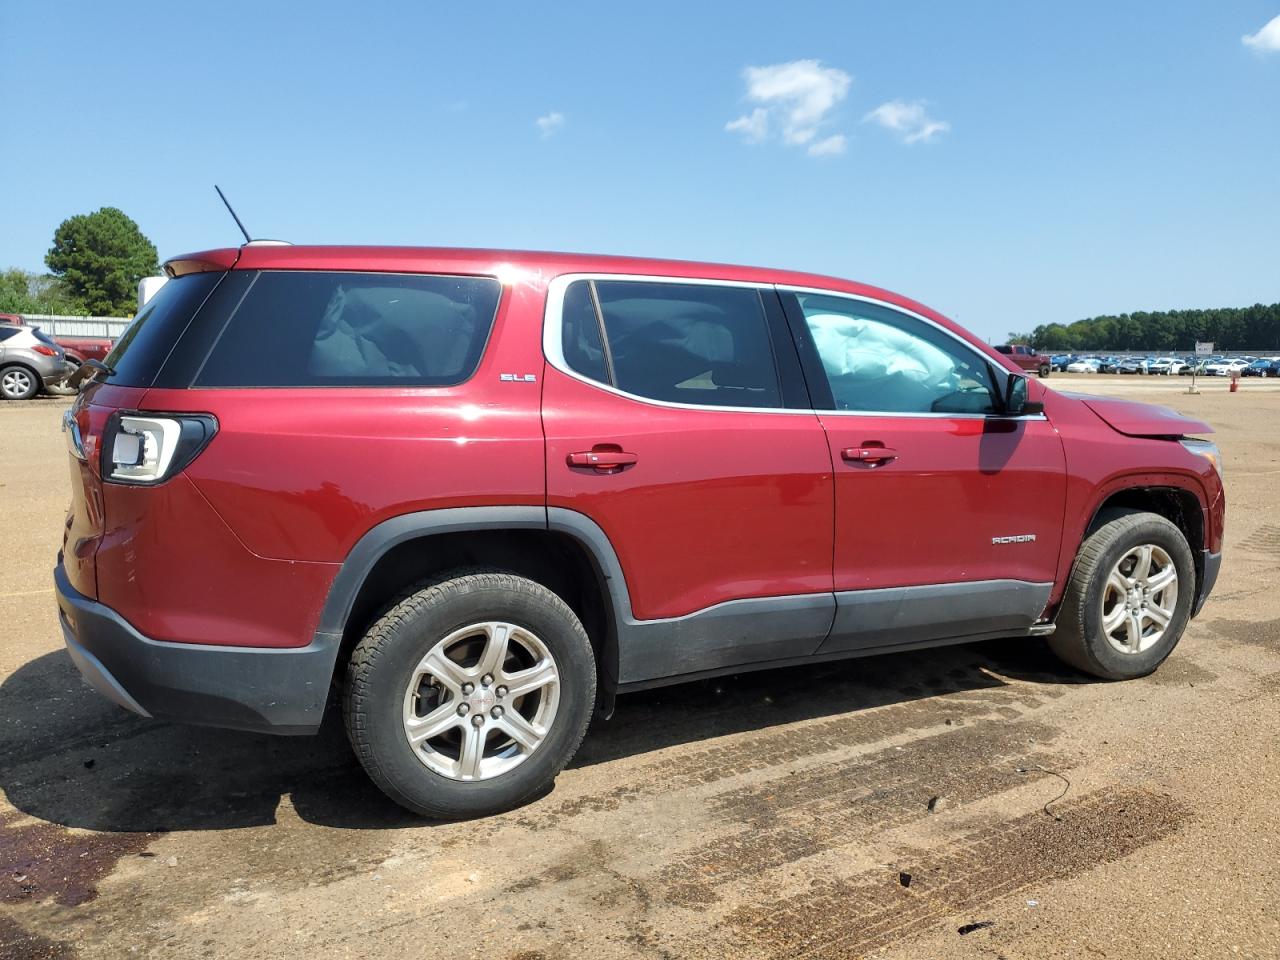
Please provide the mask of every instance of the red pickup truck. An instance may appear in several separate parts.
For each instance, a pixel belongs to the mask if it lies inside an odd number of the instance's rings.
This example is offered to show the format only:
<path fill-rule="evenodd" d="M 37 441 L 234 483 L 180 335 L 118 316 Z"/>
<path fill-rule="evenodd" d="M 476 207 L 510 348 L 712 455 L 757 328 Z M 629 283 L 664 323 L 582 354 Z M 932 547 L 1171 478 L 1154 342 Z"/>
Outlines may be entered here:
<path fill-rule="evenodd" d="M 1051 370 L 1051 361 L 1049 357 L 1039 353 L 1032 347 L 1021 344 L 995 346 L 995 350 L 1004 355 L 1015 364 L 1025 370 L 1037 372 L 1038 376 L 1042 378 L 1049 377 Z"/>

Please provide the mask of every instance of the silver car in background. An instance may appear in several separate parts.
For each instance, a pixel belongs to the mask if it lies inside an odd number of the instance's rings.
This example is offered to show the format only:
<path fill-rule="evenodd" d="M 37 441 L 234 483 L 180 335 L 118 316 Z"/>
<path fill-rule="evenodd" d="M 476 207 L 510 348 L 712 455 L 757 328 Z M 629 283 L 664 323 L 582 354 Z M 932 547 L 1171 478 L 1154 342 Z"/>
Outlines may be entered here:
<path fill-rule="evenodd" d="M 67 361 L 63 348 L 36 327 L 25 325 L 0 324 L 0 398 L 7 400 L 21 400 L 33 398 L 43 389 L 61 384 L 76 370 L 75 365 Z"/>

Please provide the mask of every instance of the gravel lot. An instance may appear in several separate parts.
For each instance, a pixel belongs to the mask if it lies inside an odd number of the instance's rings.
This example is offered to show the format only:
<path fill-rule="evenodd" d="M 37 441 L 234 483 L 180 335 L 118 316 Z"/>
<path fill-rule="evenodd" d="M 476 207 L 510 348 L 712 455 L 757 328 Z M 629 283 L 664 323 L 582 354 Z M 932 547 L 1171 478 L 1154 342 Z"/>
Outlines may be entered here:
<path fill-rule="evenodd" d="M 67 399 L 0 404 L 0 624 L 0 957 L 484 957 L 493 960 L 588 957 L 946 957 L 1280 957 L 1280 831 L 1280 382 L 1245 381 L 1235 396 L 1219 381 L 1188 397 L 1186 379 L 1053 376 L 1050 385 L 1162 402 L 1215 423 L 1226 460 L 1229 509 L 1226 557 L 1217 592 L 1167 664 L 1153 677 L 1123 685 L 1089 681 L 1060 669 L 1037 641 L 1000 642 L 700 682 L 620 699 L 614 720 L 595 728 L 551 795 L 513 814 L 473 823 L 432 825 L 405 818 L 365 781 L 336 722 L 315 739 L 282 739 L 145 722 L 108 704 L 83 685 L 62 648 L 49 581 L 68 495 L 68 472 L 57 424 Z"/>

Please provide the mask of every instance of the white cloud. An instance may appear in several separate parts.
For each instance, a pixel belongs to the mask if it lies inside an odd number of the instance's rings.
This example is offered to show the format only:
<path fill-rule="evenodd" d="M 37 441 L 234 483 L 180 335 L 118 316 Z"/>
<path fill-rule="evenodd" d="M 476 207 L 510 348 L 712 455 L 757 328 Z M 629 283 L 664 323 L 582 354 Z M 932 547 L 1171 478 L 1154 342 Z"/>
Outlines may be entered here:
<path fill-rule="evenodd" d="M 1242 42 L 1246 45 L 1261 53 L 1267 53 L 1280 52 L 1280 14 L 1272 19 L 1255 33 L 1250 35 L 1242 36 Z"/>
<path fill-rule="evenodd" d="M 808 147 L 807 153 L 812 156 L 830 156 L 844 153 L 847 145 L 846 137 L 840 133 L 812 143 Z"/>
<path fill-rule="evenodd" d="M 536 118 L 535 123 L 539 130 L 543 139 L 549 138 L 561 129 L 566 124 L 566 117 L 560 112 L 552 111 L 546 115 Z"/>
<path fill-rule="evenodd" d="M 818 60 L 799 60 L 786 63 L 757 67 L 747 67 L 743 72 L 748 100 L 761 105 L 751 112 L 726 124 L 726 130 L 741 133 L 752 143 L 766 139 L 775 128 L 779 130 L 783 141 L 794 146 L 811 143 L 835 106 L 847 95 L 852 79 L 847 72 L 831 67 L 824 67 Z M 834 145 L 835 137 L 829 137 L 822 153 L 834 153 L 843 148 L 843 137 L 839 149 Z"/>
<path fill-rule="evenodd" d="M 768 133 L 768 111 L 764 108 L 757 108 L 749 114 L 729 122 L 725 126 L 726 131 L 743 133 L 747 140 L 754 143 L 764 140 Z"/>
<path fill-rule="evenodd" d="M 927 115 L 924 101 L 910 101 L 894 100 L 885 103 L 866 114 L 862 122 L 873 122 L 897 134 L 905 143 L 928 142 L 938 135 L 950 131 L 950 123 L 936 120 Z"/>

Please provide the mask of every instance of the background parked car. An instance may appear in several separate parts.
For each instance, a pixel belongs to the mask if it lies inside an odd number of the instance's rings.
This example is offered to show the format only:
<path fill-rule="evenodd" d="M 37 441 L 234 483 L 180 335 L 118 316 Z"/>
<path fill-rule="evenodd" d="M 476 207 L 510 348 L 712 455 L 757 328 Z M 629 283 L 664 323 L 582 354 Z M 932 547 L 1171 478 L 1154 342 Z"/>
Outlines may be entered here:
<path fill-rule="evenodd" d="M 85 337 L 55 337 L 56 342 L 63 347 L 68 361 L 78 366 L 87 359 L 104 360 L 114 344 L 114 340 L 107 338 Z"/>
<path fill-rule="evenodd" d="M 1057 372 L 1065 372 L 1067 365 L 1080 358 L 1072 354 L 1059 354 L 1051 356 L 1051 370 Z"/>
<path fill-rule="evenodd" d="M 65 351 L 37 328 L 27 325 L 7 324 L 0 327 L 0 397 L 6 400 L 21 400 L 34 398 L 42 389 L 62 384 L 77 368 L 65 359 Z"/>
<path fill-rule="evenodd" d="M 1067 372 L 1093 374 L 1098 373 L 1101 364 L 1099 360 L 1095 358 L 1081 358 L 1067 365 Z"/>
<path fill-rule="evenodd" d="M 1179 374 L 1185 365 L 1184 361 L 1174 357 L 1159 357 L 1153 361 L 1148 365 L 1147 372 L 1152 374 L 1175 375 Z"/>
<path fill-rule="evenodd" d="M 1238 374 L 1249 365 L 1249 361 L 1242 358 L 1231 358 L 1208 364 L 1204 371 L 1206 375 L 1223 376 L 1230 376 L 1234 374 Z"/>
<path fill-rule="evenodd" d="M 1122 374 L 1146 374 L 1148 371 L 1148 362 L 1147 358 L 1131 357 L 1120 361 L 1116 368 L 1116 372 Z"/>
<path fill-rule="evenodd" d="M 1180 371 L 1180 375 L 1187 376 L 1194 374 L 1200 376 L 1206 375 L 1206 369 L 1209 364 L 1221 361 L 1224 358 L 1218 357 L 1199 357 L 1191 361 Z"/>
<path fill-rule="evenodd" d="M 88 359 L 103 360 L 110 351 L 115 342 L 112 338 L 64 336 L 52 338 L 55 343 L 63 348 L 67 360 L 78 366 Z M 27 326 L 26 322 L 22 316 L 14 314 L 0 313 L 0 324 Z"/>
<path fill-rule="evenodd" d="M 1022 369 L 1036 372 L 1041 378 L 1049 376 L 1052 367 L 1051 358 L 1026 345 L 1019 344 L 995 346 L 994 350 L 1006 356 Z"/>
<path fill-rule="evenodd" d="M 1247 377 L 1253 376 L 1264 377 L 1280 377 L 1280 358 L 1261 358 L 1251 363 L 1241 371 L 1241 375 Z"/>

